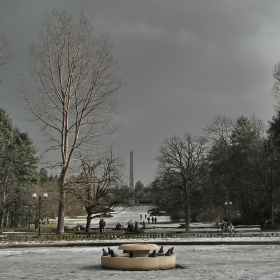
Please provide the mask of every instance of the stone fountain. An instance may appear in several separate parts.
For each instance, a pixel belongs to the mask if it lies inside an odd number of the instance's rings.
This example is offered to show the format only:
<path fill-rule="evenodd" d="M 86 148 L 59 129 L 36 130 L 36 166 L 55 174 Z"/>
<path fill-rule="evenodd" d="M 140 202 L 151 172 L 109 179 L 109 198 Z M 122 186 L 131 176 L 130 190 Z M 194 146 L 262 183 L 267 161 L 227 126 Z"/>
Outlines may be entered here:
<path fill-rule="evenodd" d="M 131 244 L 123 244 L 117 248 L 124 251 L 121 253 L 116 253 L 109 248 L 107 253 L 103 248 L 103 254 L 101 257 L 101 266 L 103 269 L 126 270 L 161 270 L 174 268 L 177 265 L 175 264 L 176 258 L 173 252 L 173 247 L 165 253 L 162 251 L 163 247 L 160 248 L 157 244 L 139 243 L 133 243 Z"/>

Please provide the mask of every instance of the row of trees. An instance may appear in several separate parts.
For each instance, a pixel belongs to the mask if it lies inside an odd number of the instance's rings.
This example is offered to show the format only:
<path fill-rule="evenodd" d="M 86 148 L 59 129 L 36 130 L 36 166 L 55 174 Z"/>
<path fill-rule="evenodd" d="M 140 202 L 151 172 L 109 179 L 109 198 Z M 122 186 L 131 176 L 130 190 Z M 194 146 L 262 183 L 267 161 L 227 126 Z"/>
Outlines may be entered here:
<path fill-rule="evenodd" d="M 18 128 L 14 127 L 6 112 L 0 108 L 0 234 L 3 230 L 4 220 L 8 220 L 9 214 L 11 220 L 15 225 L 18 221 L 15 220 L 16 214 L 22 208 L 18 206 L 26 204 L 24 202 L 29 184 L 35 182 L 37 177 L 37 162 L 36 151 L 31 140 L 26 133 L 20 132 Z"/>
<path fill-rule="evenodd" d="M 239 217 L 239 223 L 250 223 L 259 222 L 269 218 L 273 226 L 275 222 L 275 214 L 277 214 L 277 222 L 279 222 L 280 198 L 280 99 L 280 63 L 274 66 L 273 74 L 274 82 L 272 90 L 276 101 L 276 114 L 269 123 L 267 128 L 262 121 L 253 116 L 249 118 L 242 116 L 234 120 L 223 116 L 216 116 L 206 128 L 204 136 L 195 137 L 187 133 L 182 137 L 175 136 L 165 140 L 158 157 L 158 175 L 149 187 L 154 197 L 159 210 L 163 210 L 178 220 L 183 211 L 186 222 L 186 230 L 189 231 L 190 215 L 190 208 L 192 213 L 191 218 L 195 219 L 202 213 L 208 213 L 207 218 L 213 220 L 219 215 L 229 219 L 229 201 L 234 211 L 235 217 Z M 222 207 L 222 213 L 218 212 Z"/>
<path fill-rule="evenodd" d="M 224 203 L 230 201 L 235 212 L 235 217 L 239 216 L 240 222 L 246 223 L 259 222 L 265 218 L 270 218 L 274 225 L 274 214 L 280 204 L 280 180 L 278 175 L 280 171 L 280 155 L 279 144 L 280 121 L 279 114 L 271 121 L 267 130 L 261 121 L 255 117 L 249 118 L 242 116 L 235 120 L 220 116 L 215 117 L 205 130 L 205 136 L 194 137 L 187 133 L 181 138 L 176 136 L 166 139 L 158 157 L 158 177 L 150 186 L 156 198 L 155 202 L 159 208 L 171 214 L 184 210 L 186 222 L 186 229 L 189 230 L 190 216 L 190 208 L 192 212 L 191 218 L 195 219 L 198 213 L 204 212 L 213 213 L 212 219 L 215 220 L 216 216 L 222 214 L 217 211 L 222 206 L 224 212 L 223 217 L 227 217 L 228 208 Z"/>
<path fill-rule="evenodd" d="M 25 226 L 38 220 L 38 201 L 34 201 L 30 194 L 34 192 L 39 194 L 45 192 L 49 193 L 49 198 L 42 205 L 41 218 L 54 218 L 57 214 L 57 205 L 59 202 L 59 192 L 60 176 L 49 175 L 46 169 L 42 168 L 37 172 L 39 162 L 36 156 L 36 150 L 32 141 L 26 133 L 22 133 L 18 128 L 14 127 L 11 120 L 3 109 L 0 109 L 0 209 L 0 232 L 2 233 L 4 227 L 16 227 Z M 129 188 L 123 183 L 122 176 L 122 160 L 114 155 L 112 148 L 105 153 L 98 155 L 95 160 L 86 160 L 82 161 L 79 167 L 80 174 L 76 176 L 72 175 L 68 180 L 65 211 L 69 215 L 87 214 L 87 223 L 86 230 L 89 231 L 92 218 L 109 212 L 115 207 L 121 209 L 127 206 L 132 195 Z"/>

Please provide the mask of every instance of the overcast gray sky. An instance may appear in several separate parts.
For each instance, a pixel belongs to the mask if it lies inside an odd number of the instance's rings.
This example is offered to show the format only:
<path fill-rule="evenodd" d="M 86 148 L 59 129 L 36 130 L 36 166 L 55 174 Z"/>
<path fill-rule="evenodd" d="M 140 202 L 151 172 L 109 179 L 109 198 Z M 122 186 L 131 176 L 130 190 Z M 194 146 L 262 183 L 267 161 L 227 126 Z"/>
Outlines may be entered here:
<path fill-rule="evenodd" d="M 126 84 L 119 93 L 118 121 L 123 123 L 113 138 L 119 146 L 119 153 L 124 159 L 126 165 L 125 176 L 129 177 L 129 164 L 130 150 L 134 151 L 134 182 L 140 180 L 146 185 L 154 179 L 157 163 L 155 159 L 164 140 L 174 135 L 181 136 L 186 132 L 196 135 L 203 134 L 202 129 L 217 115 L 224 115 L 231 118 L 236 118 L 242 115 L 250 116 L 254 114 L 267 123 L 275 113 L 275 103 L 271 91 L 273 82 L 272 69 L 280 60 L 280 1 L 262 0 L 130 0 L 0 0 L 0 32 L 6 36 L 13 52 L 13 59 L 4 74 L 5 82 L 0 88 L 0 106 L 6 110 L 16 126 L 28 132 L 36 145 L 40 145 L 41 140 L 34 123 L 27 122 L 30 115 L 21 101 L 18 89 L 18 76 L 29 72 L 29 48 L 32 43 L 36 44 L 46 16 L 55 8 L 59 11 L 65 11 L 76 16 L 83 12 L 94 28 L 94 36 L 108 34 L 113 45 L 113 54 L 120 66 L 119 75 L 125 78 Z"/>

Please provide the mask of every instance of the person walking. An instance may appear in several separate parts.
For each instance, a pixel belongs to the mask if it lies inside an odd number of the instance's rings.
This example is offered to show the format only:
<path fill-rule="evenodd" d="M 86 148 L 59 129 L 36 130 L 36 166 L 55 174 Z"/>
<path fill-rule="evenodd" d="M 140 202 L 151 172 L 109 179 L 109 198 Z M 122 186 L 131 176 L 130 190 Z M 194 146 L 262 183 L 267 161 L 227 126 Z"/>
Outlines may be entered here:
<path fill-rule="evenodd" d="M 233 232 L 234 228 L 231 222 L 228 227 L 228 231 L 231 235 Z"/>
<path fill-rule="evenodd" d="M 105 231 L 105 229 L 106 223 L 104 219 L 100 219 L 99 223 L 99 227 L 100 233 L 104 233 Z"/>
<path fill-rule="evenodd" d="M 226 224 L 227 223 L 223 222 L 221 230 L 223 233 L 226 229 Z"/>
<path fill-rule="evenodd" d="M 102 219 L 100 219 L 99 224 L 99 228 L 101 234 L 102 232 Z"/>

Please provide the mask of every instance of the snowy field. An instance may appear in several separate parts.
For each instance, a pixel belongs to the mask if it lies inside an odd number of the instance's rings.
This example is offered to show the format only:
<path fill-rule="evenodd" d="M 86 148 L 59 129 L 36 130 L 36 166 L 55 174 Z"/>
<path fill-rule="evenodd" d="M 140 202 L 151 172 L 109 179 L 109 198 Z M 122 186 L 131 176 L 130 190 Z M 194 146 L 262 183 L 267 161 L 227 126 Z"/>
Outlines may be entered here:
<path fill-rule="evenodd" d="M 188 246 L 175 246 L 174 252 L 176 256 L 176 263 L 180 268 L 167 270 L 151 271 L 118 271 L 101 269 L 100 264 L 100 258 L 102 251 L 102 247 L 80 247 L 44 248 L 4 249 L 0 250 L 0 276 L 1 280 L 25 279 L 57 279 L 61 280 L 66 279 L 152 279 L 261 279 L 280 279 L 280 271 L 279 267 L 280 255 L 279 245 L 190 245 Z M 118 247 L 111 246 L 112 249 L 118 252 Z M 166 251 L 170 246 L 165 246 Z"/>
<path fill-rule="evenodd" d="M 72 242 L 73 247 L 33 247 L 33 242 L 29 243 L 29 248 L 4 248 L 8 243 L 3 240 L 0 244 L 0 274 L 0 280 L 29 279 L 55 279 L 59 280 L 70 279 L 104 279 L 115 280 L 138 279 L 145 280 L 158 279 L 162 280 L 169 279 L 252 279 L 280 279 L 280 271 L 279 266 L 280 258 L 280 237 L 276 236 L 264 237 L 224 237 L 218 236 L 214 238 L 188 238 L 184 241 L 193 242 L 201 242 L 203 245 L 165 245 L 164 250 L 174 246 L 177 268 L 169 270 L 149 271 L 118 271 L 100 269 L 102 248 L 110 247 L 118 253 L 118 246 L 111 246 L 109 240 L 100 240 L 100 245 L 92 246 L 89 240 L 80 240 L 85 246 L 75 246 Z M 142 206 L 127 209 L 114 215 L 114 217 L 106 219 L 108 227 L 113 227 L 118 221 L 125 225 L 129 220 L 141 222 L 140 214 L 148 213 L 150 207 Z M 142 242 L 155 243 L 163 241 L 174 244 L 185 239 L 167 239 L 120 240 L 125 243 Z M 279 245 L 235 245 L 239 242 L 278 242 Z M 166 222 L 170 221 L 169 217 L 159 216 L 157 226 L 164 227 Z M 236 244 L 222 245 L 205 245 L 205 242 L 218 242 L 232 242 Z M 206 224 L 192 224 L 192 226 L 205 226 L 205 231 L 211 232 L 211 223 Z M 69 224 L 77 225 L 77 220 L 69 220 Z M 60 245 L 66 246 L 69 242 L 59 241 Z M 174 224 L 174 230 L 178 231 L 179 224 Z M 98 218 L 91 223 L 97 227 Z M 85 223 L 85 217 L 81 217 L 80 223 Z"/>

